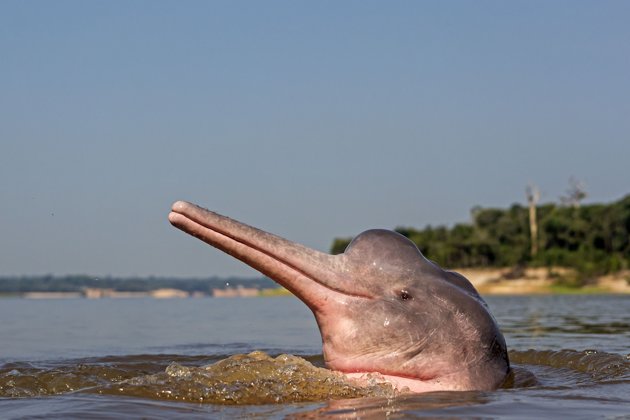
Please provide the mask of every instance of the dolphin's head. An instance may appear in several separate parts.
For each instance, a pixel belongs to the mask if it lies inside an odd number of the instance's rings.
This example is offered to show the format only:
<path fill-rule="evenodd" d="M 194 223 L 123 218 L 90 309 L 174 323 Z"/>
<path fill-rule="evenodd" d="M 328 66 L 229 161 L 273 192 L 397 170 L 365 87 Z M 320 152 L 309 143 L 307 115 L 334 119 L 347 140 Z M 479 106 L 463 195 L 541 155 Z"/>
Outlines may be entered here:
<path fill-rule="evenodd" d="M 357 236 L 342 254 L 334 256 L 316 251 L 185 202 L 176 202 L 169 217 L 171 224 L 239 259 L 273 279 L 299 297 L 314 312 L 322 337 L 324 358 L 329 368 L 354 376 L 377 372 L 399 388 L 409 387 L 411 391 L 493 389 L 500 385 L 509 371 L 509 364 L 505 342 L 486 304 L 469 282 L 462 275 L 444 270 L 424 257 L 414 243 L 398 233 L 385 230 L 369 230 Z"/>
<path fill-rule="evenodd" d="M 322 315 L 316 314 L 322 333 L 324 354 L 329 367 L 344 372 L 378 372 L 401 384 L 417 390 L 432 389 L 494 389 L 503 381 L 509 368 L 505 341 L 485 303 L 467 279 L 457 273 L 446 271 L 424 257 L 413 242 L 398 233 L 386 230 L 369 230 L 357 236 L 339 257 L 345 278 L 343 290 L 347 295 L 338 297 L 337 302 L 322 310 Z M 395 380 L 404 377 L 413 381 Z"/>

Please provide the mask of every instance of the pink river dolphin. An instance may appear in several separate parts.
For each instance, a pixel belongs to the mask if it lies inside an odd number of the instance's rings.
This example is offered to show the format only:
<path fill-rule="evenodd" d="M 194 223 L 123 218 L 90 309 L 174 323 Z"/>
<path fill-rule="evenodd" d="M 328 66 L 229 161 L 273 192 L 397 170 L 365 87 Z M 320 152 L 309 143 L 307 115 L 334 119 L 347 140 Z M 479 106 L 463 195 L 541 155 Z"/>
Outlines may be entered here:
<path fill-rule="evenodd" d="M 343 254 L 332 255 L 315 250 L 183 201 L 173 203 L 169 219 L 175 227 L 238 259 L 276 281 L 304 302 L 313 312 L 321 333 L 323 355 L 327 367 L 353 378 L 379 377 L 401 391 L 406 387 L 413 393 L 443 390 L 493 390 L 502 384 L 510 369 L 505 341 L 487 305 L 469 281 L 460 274 L 445 270 L 423 256 L 414 243 L 396 232 L 377 229 L 364 232 L 355 237 Z"/>

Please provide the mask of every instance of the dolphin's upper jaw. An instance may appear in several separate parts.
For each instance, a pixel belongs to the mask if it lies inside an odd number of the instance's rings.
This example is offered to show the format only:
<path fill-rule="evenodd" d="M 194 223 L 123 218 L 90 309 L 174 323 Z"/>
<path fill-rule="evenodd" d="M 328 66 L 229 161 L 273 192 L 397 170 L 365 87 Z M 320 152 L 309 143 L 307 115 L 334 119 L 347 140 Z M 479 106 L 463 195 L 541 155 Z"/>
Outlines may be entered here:
<path fill-rule="evenodd" d="M 271 278 L 289 290 L 315 311 L 321 311 L 330 306 L 343 305 L 350 299 L 372 299 L 371 295 L 362 290 L 355 291 L 347 287 L 351 280 L 344 280 L 342 256 L 334 256 L 322 253 L 209 211 L 187 202 L 175 202 L 168 217 L 171 224 L 183 231 L 237 258 Z"/>

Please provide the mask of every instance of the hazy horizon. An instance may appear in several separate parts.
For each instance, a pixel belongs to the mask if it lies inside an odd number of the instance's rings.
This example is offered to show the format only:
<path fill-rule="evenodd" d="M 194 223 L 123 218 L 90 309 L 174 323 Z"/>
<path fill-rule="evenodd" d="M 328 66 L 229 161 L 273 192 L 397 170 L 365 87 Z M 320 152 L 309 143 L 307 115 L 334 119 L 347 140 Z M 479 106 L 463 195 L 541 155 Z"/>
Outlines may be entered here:
<path fill-rule="evenodd" d="M 612 202 L 630 193 L 630 24 L 630 3 L 621 1 L 339 2 L 242 1 L 26 2 L 0 2 L 0 50 L 3 54 L 0 103 L 0 275 L 74 274 L 165 277 L 258 276 L 254 270 L 171 227 L 166 218 L 172 202 L 184 199 L 325 252 L 335 237 L 355 235 L 368 228 L 421 227 L 469 221 L 472 207 L 507 207 L 514 203 L 525 204 L 525 188 L 530 182 L 540 187 L 543 202 L 558 201 L 573 177 L 586 185 L 587 202 Z"/>

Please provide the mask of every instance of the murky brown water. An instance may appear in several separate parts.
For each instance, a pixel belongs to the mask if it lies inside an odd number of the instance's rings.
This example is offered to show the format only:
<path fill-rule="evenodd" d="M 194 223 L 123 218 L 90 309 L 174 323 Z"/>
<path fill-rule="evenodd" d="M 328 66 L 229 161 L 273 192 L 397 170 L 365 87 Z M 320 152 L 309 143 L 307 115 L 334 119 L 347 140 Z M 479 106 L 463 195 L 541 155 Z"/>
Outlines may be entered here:
<path fill-rule="evenodd" d="M 630 296 L 551 296 L 543 297 L 495 297 L 487 299 L 505 333 L 514 370 L 504 387 L 494 392 L 443 392 L 415 395 L 394 392 L 389 386 L 375 382 L 366 388 L 322 368 L 318 333 L 311 314 L 299 301 L 290 298 L 170 300 L 76 300 L 52 301 L 0 300 L 0 410 L 3 418 L 41 417 L 52 418 L 154 417 L 302 417 L 363 418 L 441 416 L 452 417 L 523 418 L 556 416 L 625 418 L 630 415 Z M 260 348 L 268 353 L 250 352 Z"/>
<path fill-rule="evenodd" d="M 208 358 L 203 357 L 153 356 L 145 355 L 56 363 L 54 367 L 37 368 L 21 363 L 6 364 L 0 371 L 0 397 L 29 397 L 76 392 L 128 396 L 186 402 L 240 405 L 301 402 L 364 397 L 380 397 L 391 398 L 398 395 L 389 384 L 381 383 L 374 378 L 371 384 L 364 386 L 346 378 L 340 374 L 314 365 L 304 358 L 285 354 L 272 357 L 263 352 L 256 351 L 246 355 L 242 354 L 222 358 L 215 356 L 216 361 L 208 364 Z M 323 361 L 317 358 L 316 362 L 321 365 Z"/>

